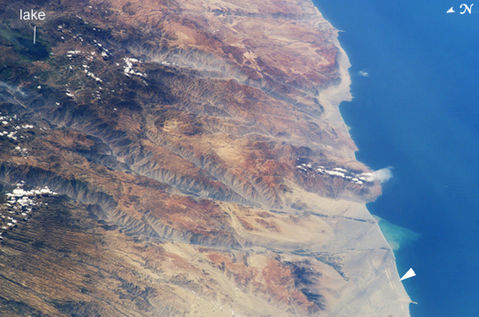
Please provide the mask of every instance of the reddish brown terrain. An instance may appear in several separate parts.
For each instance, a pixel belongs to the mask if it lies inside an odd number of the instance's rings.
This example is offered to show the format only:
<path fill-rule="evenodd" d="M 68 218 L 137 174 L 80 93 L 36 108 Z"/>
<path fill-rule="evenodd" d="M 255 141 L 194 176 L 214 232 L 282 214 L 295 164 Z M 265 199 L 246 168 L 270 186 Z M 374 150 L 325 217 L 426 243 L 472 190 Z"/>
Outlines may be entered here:
<path fill-rule="evenodd" d="M 346 58 L 338 45 L 336 30 L 324 19 L 309 0 L 200 0 L 20 1 L 0 2 L 0 215 L 0 311 L 2 316 L 307 316 L 405 316 L 409 300 L 397 278 L 392 252 L 363 203 L 379 195 L 380 186 L 366 167 L 354 159 L 355 148 L 337 108 L 339 101 L 349 98 Z M 47 20 L 38 23 L 38 43 L 31 45 L 31 23 L 17 20 L 19 8 L 33 8 L 47 12 Z"/>

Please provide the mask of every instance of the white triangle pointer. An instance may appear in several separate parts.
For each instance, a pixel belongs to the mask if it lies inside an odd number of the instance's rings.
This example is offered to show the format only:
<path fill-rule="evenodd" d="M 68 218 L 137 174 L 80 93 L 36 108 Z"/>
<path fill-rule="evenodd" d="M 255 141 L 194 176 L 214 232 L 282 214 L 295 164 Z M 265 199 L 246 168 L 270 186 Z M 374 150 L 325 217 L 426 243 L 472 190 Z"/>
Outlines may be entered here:
<path fill-rule="evenodd" d="M 451 13 L 455 13 L 454 7 L 451 7 L 446 13 L 450 14 Z"/>
<path fill-rule="evenodd" d="M 416 274 L 412 268 L 411 267 L 401 279 L 400 279 L 401 281 L 412 277 L 416 276 Z"/>

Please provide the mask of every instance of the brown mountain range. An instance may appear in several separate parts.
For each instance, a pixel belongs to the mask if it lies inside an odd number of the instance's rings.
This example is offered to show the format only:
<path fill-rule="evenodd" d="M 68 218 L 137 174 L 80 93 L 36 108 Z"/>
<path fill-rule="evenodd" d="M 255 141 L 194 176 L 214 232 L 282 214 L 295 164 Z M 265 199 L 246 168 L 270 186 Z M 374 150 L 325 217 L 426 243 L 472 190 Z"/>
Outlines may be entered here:
<path fill-rule="evenodd" d="M 356 149 L 339 114 L 338 103 L 349 98 L 348 61 L 337 41 L 337 31 L 324 19 L 309 0 L 187 0 L 105 1 L 41 0 L 1 2 L 0 9 L 0 175 L 2 242 L 0 246 L 0 311 L 2 316 L 407 316 L 409 300 L 397 277 L 392 251 L 363 203 L 379 195 L 380 186 L 366 166 L 354 159 Z M 20 8 L 46 11 L 46 20 L 38 23 L 38 42 L 31 44 L 31 24 L 18 20 L 17 13 Z M 52 192 L 39 193 L 46 185 Z"/>

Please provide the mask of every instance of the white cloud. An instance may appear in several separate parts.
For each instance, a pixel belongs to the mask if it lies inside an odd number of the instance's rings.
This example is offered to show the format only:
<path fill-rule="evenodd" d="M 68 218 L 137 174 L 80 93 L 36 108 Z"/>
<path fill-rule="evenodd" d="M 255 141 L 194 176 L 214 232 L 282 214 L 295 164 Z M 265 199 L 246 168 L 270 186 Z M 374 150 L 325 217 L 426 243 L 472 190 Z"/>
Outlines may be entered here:
<path fill-rule="evenodd" d="M 358 73 L 360 76 L 365 77 L 369 77 L 369 73 L 368 72 L 364 70 L 360 70 Z"/>
<path fill-rule="evenodd" d="M 378 181 L 382 183 L 384 183 L 391 179 L 393 175 L 391 166 L 386 168 L 380 169 L 376 171 L 372 172 L 372 177 L 374 181 Z"/>

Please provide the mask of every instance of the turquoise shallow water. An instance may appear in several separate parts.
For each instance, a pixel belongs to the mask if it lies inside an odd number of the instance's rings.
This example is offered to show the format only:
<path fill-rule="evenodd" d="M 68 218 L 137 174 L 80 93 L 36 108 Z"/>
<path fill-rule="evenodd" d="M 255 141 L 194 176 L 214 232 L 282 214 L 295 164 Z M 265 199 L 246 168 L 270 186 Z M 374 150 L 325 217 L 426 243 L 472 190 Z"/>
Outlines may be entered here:
<path fill-rule="evenodd" d="M 394 224 L 382 218 L 375 216 L 378 221 L 380 227 L 388 242 L 394 251 L 398 251 L 402 248 L 410 246 L 410 244 L 418 240 L 421 235 L 407 228 L 402 227 Z"/>
<path fill-rule="evenodd" d="M 392 166 L 394 176 L 384 187 L 383 194 L 377 201 L 368 205 L 372 213 L 384 219 L 380 225 L 392 244 L 399 243 L 401 247 L 395 251 L 399 273 L 403 274 L 412 266 L 418 275 L 404 282 L 408 295 L 419 304 L 411 306 L 411 316 L 416 317 L 479 317 L 479 65 L 479 2 L 474 6 L 472 15 L 446 15 L 447 8 L 464 2 L 439 0 L 432 1 L 334 0 L 317 0 L 316 4 L 327 19 L 337 28 L 344 31 L 340 35 L 340 41 L 351 60 L 352 91 L 354 100 L 341 106 L 343 116 L 359 149 L 357 158 L 375 169 Z"/>

